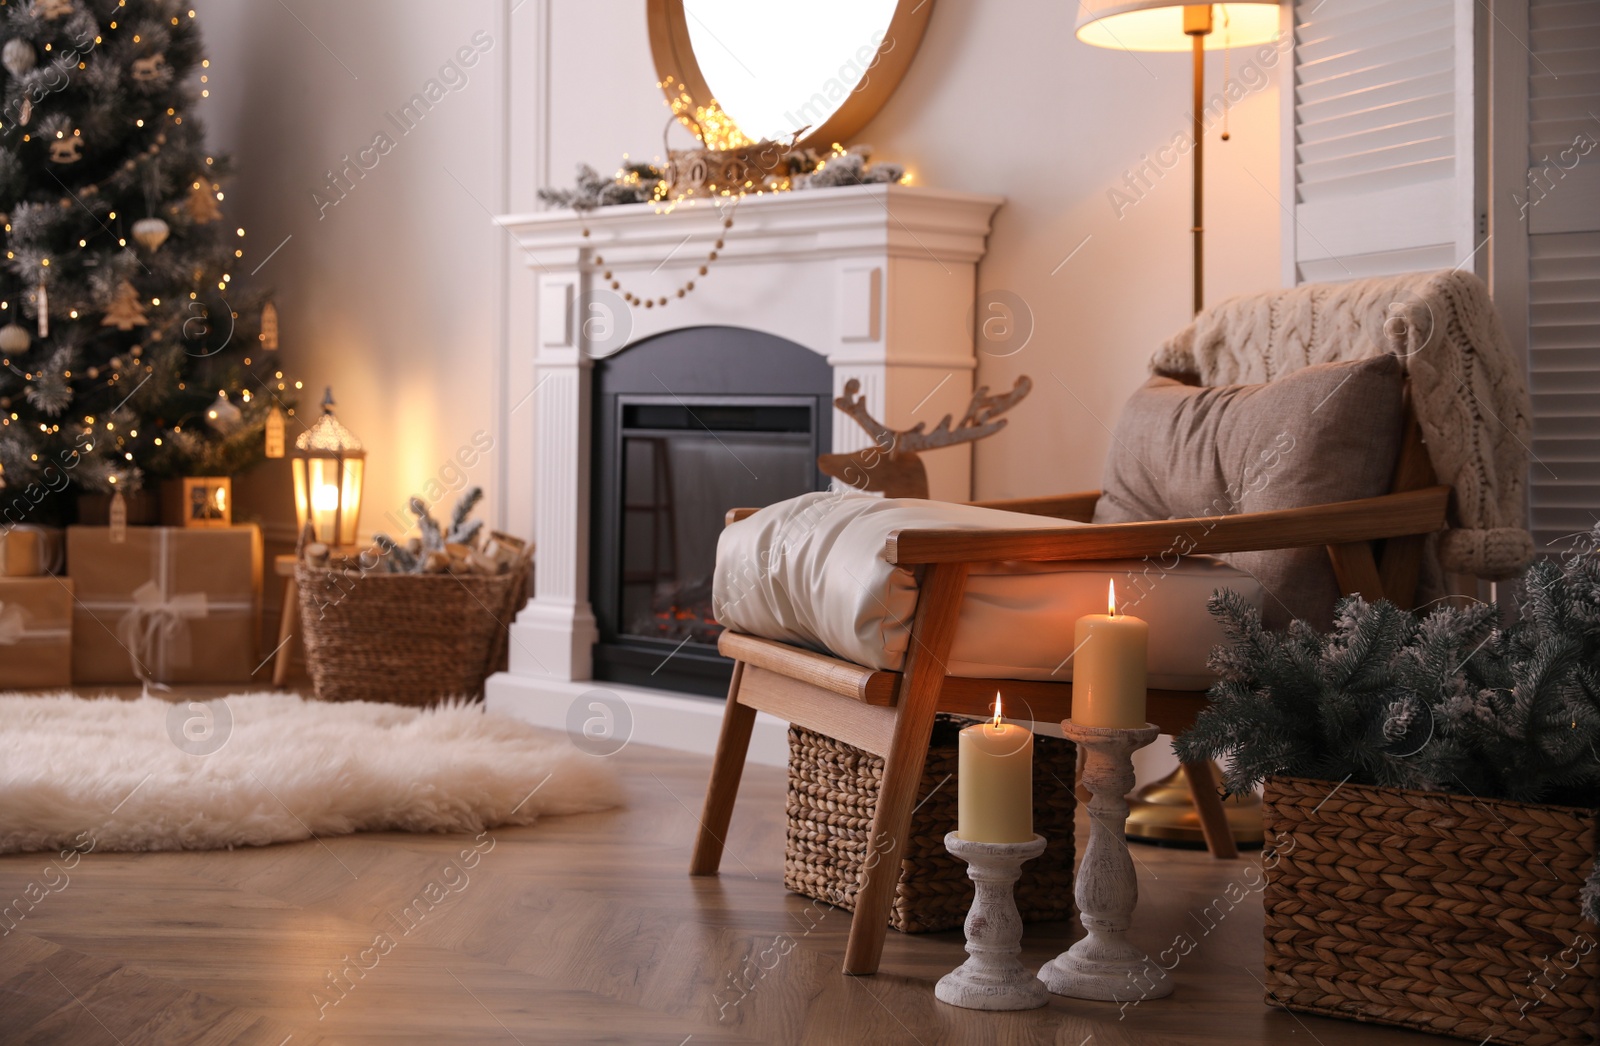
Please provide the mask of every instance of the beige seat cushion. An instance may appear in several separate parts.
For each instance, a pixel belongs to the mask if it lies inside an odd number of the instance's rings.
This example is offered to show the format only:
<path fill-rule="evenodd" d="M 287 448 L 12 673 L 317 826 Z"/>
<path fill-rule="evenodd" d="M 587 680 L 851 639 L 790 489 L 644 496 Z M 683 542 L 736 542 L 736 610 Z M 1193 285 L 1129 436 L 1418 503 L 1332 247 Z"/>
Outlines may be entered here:
<path fill-rule="evenodd" d="M 1126 404 L 1115 428 L 1094 523 L 1211 516 L 1302 507 L 1376 496 L 1389 491 L 1402 437 L 1404 376 L 1398 359 L 1382 355 L 1361 360 L 1308 366 L 1266 384 L 1205 387 L 1184 384 L 1167 377 L 1152 377 Z M 1262 616 L 1268 627 L 1283 627 L 1296 617 L 1324 630 L 1331 625 L 1333 607 L 1340 593 L 1325 549 L 1317 547 L 1230 554 L 1223 559 L 1258 579 L 1267 593 Z"/>
<path fill-rule="evenodd" d="M 721 531 L 713 601 L 717 620 L 732 630 L 807 647 L 871 668 L 898 671 L 904 664 L 919 581 L 912 570 L 890 564 L 883 555 L 891 531 L 919 527 L 983 529 L 1069 528 L 1083 524 L 957 504 L 829 491 L 804 495 L 766 508 Z M 1223 635 L 1205 607 L 1215 589 L 1231 588 L 1259 604 L 1262 589 L 1250 576 L 1208 557 L 1174 558 L 1169 568 L 1155 561 L 977 564 L 970 571 L 948 668 L 951 676 L 1062 681 L 1071 680 L 1074 622 L 1082 615 L 1105 612 L 1108 582 L 1115 581 L 1121 594 L 1119 609 L 1145 619 L 1150 625 L 1149 685 L 1160 689 L 1205 689 L 1215 680 L 1205 662 Z"/>

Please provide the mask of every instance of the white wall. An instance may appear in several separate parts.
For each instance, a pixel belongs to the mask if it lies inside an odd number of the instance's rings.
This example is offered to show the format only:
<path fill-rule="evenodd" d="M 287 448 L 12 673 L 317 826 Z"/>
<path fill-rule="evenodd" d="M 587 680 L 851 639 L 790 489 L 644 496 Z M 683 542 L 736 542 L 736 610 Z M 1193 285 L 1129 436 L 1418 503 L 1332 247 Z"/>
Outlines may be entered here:
<path fill-rule="evenodd" d="M 502 279 L 510 279 L 514 301 L 530 284 L 487 214 L 534 208 L 533 189 L 546 178 L 565 185 L 578 161 L 609 169 L 622 155 L 657 156 L 666 118 L 649 52 L 642 3 L 632 0 L 459 0 L 455 3 L 197 0 L 212 66 L 203 109 L 215 147 L 233 154 L 238 169 L 229 191 L 230 218 L 245 226 L 250 264 L 292 236 L 257 276 L 278 291 L 287 368 L 305 380 L 308 412 L 324 384 L 333 383 L 343 419 L 371 446 L 368 529 L 442 471 L 461 445 L 520 400 L 533 378 L 517 361 L 501 375 L 499 338 L 525 345 L 532 326 L 527 303 L 502 306 Z M 1018 295 L 1033 316 L 1033 338 L 1016 356 L 983 356 L 979 381 L 1007 388 L 1019 372 L 1033 375 L 1037 389 L 1006 431 L 978 448 L 977 495 L 1003 497 L 1095 486 L 1117 405 L 1144 376 L 1144 359 L 1189 316 L 1189 167 L 1185 159 L 1119 218 L 1109 196 L 1127 171 L 1188 127 L 1189 56 L 1129 54 L 1087 47 L 1072 39 L 1073 5 L 1048 0 L 938 0 L 919 56 L 889 106 L 859 135 L 883 159 L 907 163 L 917 184 L 1005 194 L 979 286 Z M 1208 136 L 1208 299 L 1278 284 L 1278 109 L 1275 85 L 1249 93 L 1234 111 L 1230 143 Z M 492 41 L 460 90 L 452 92 L 407 136 L 385 120 L 480 31 Z M 327 171 L 372 142 L 385 129 L 396 144 L 336 205 L 318 210 Z M 281 464 L 260 471 L 242 496 L 280 517 L 288 496 Z M 502 445 L 469 472 L 494 493 L 504 469 L 528 467 L 517 450 Z M 527 506 L 492 506 L 515 526 L 529 518 Z M 526 405 L 510 421 L 513 432 L 532 432 Z M 1221 57 L 1212 56 L 1208 83 L 1220 85 Z"/>
<path fill-rule="evenodd" d="M 254 279 L 275 289 L 281 316 L 284 371 L 305 381 L 300 413 L 313 420 L 324 384 L 333 385 L 341 418 L 369 448 L 368 498 L 362 530 L 396 529 L 382 517 L 443 472 L 447 486 L 482 481 L 493 497 L 497 450 L 459 474 L 450 461 L 477 430 L 495 433 L 502 304 L 500 234 L 489 218 L 505 209 L 506 4 L 499 0 L 455 0 L 451 4 L 358 0 L 323 5 L 301 0 L 195 0 L 207 49 L 210 97 L 200 103 L 213 147 L 232 154 L 237 172 L 226 190 L 229 219 L 247 228 L 244 276 L 283 243 Z M 293 523 L 286 464 L 275 461 L 256 471 L 240 494 L 240 507 Z M 379 132 L 387 132 L 394 145 L 385 155 L 368 151 L 365 171 L 337 203 L 322 208 L 327 172 L 372 146 Z M 440 75 L 459 83 L 407 134 L 386 118 Z M 463 46 L 481 51 L 462 79 L 442 69 Z"/>

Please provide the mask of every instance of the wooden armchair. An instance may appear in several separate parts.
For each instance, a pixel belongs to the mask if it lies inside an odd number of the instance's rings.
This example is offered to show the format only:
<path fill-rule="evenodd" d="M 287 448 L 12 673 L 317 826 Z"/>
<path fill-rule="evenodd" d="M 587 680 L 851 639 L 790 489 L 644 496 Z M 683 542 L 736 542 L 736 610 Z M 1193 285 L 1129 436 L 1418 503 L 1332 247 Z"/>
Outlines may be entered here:
<path fill-rule="evenodd" d="M 736 664 L 691 865 L 691 875 L 717 874 L 756 712 L 762 711 L 882 756 L 885 766 L 844 962 L 844 973 L 863 975 L 877 972 L 898 874 L 898 854 L 906 837 L 936 712 L 985 718 L 994 692 L 1000 688 L 1029 704 L 1038 722 L 1069 718 L 1071 683 L 960 678 L 946 672 L 969 565 L 983 562 L 1100 560 L 1161 556 L 1178 547 L 1199 554 L 1326 546 L 1342 591 L 1411 606 L 1417 585 L 1425 536 L 1445 526 L 1451 490 L 1436 485 L 1415 421 L 1409 422 L 1391 495 L 1274 512 L 1052 529 L 992 531 L 922 529 L 897 531 L 888 540 L 884 556 L 895 565 L 924 568 L 904 671 L 876 671 L 795 646 L 725 631 L 719 649 Z M 1079 521 L 1091 519 L 1098 491 L 985 504 L 989 507 Z M 1204 704 L 1204 692 L 1151 691 L 1148 717 L 1170 734 L 1187 730 Z M 1214 789 L 1195 789 L 1208 843 L 1218 855 L 1233 852 L 1226 822 Z M 1191 780 L 1211 781 L 1209 765 L 1190 767 Z M 730 524 L 756 511 L 738 508 L 727 515 Z"/>

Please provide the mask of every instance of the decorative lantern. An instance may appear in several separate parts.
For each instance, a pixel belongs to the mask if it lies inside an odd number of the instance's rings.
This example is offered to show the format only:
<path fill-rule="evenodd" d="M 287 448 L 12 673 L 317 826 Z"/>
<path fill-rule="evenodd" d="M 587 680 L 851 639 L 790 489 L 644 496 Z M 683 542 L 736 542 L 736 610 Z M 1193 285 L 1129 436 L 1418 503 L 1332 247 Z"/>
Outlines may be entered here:
<path fill-rule="evenodd" d="M 323 413 L 316 423 L 296 438 L 292 464 L 299 531 L 304 532 L 309 521 L 314 540 L 336 547 L 355 546 L 362 493 L 365 452 L 360 442 L 333 414 L 335 402 L 329 387 L 322 402 Z"/>

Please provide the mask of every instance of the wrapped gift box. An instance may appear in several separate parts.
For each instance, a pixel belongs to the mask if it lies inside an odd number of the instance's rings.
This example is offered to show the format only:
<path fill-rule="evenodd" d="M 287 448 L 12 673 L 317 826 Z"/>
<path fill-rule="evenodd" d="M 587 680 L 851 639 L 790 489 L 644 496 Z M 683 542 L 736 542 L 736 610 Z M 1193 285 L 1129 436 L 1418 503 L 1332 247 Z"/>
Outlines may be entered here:
<path fill-rule="evenodd" d="M 262 570 L 262 543 L 258 527 L 248 525 L 213 529 L 128 527 L 123 542 L 113 544 L 111 528 L 75 526 L 68 529 L 68 569 L 76 584 L 72 645 L 72 675 L 74 683 L 247 683 L 260 663 L 257 646 Z"/>
<path fill-rule="evenodd" d="M 64 532 L 59 528 L 27 524 L 0 527 L 0 577 L 35 577 L 62 572 L 64 552 Z"/>
<path fill-rule="evenodd" d="M 73 583 L 67 578 L 40 577 L 36 578 L 0 578 L 0 689 L 32 689 L 64 687 L 71 683 Z"/>

